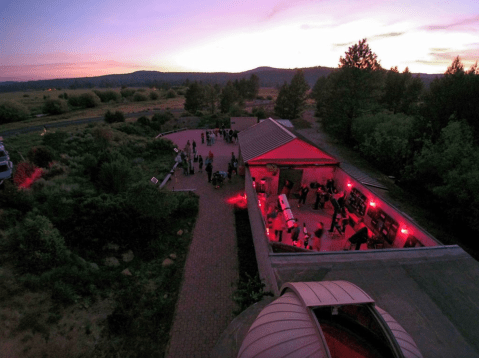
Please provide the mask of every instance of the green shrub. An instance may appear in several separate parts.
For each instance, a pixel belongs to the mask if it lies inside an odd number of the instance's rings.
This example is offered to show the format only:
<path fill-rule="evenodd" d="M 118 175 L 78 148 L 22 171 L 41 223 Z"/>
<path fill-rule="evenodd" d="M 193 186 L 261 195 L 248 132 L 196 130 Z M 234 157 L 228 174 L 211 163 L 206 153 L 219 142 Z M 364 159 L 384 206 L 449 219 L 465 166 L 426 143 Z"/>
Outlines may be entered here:
<path fill-rule="evenodd" d="M 29 212 L 18 231 L 14 234 L 18 235 L 15 245 L 17 254 L 21 257 L 20 264 L 26 271 L 35 273 L 42 272 L 61 265 L 68 261 L 68 257 L 64 239 L 46 216 L 30 214 Z"/>
<path fill-rule="evenodd" d="M 142 117 L 138 118 L 137 123 L 144 126 L 149 126 L 150 122 L 150 120 L 145 116 L 140 116 Z"/>
<path fill-rule="evenodd" d="M 175 90 L 171 89 L 169 89 L 166 94 L 166 98 L 176 98 L 177 96 L 177 92 L 176 94 Z"/>
<path fill-rule="evenodd" d="M 127 161 L 123 160 L 115 160 L 117 161 L 103 163 L 100 170 L 99 177 L 99 183 L 103 188 L 106 192 L 119 193 L 125 191 L 128 186 L 130 180 L 132 176 L 132 170 L 131 166 Z"/>
<path fill-rule="evenodd" d="M 75 293 L 75 289 L 71 286 L 65 283 L 60 281 L 61 282 L 55 282 L 53 286 L 52 293 L 52 300 L 56 301 L 65 305 L 70 305 L 77 302 L 80 297 Z"/>
<path fill-rule="evenodd" d="M 120 101 L 122 97 L 121 94 L 117 92 L 112 90 L 108 90 L 104 91 L 94 90 L 93 92 L 100 98 L 101 102 L 108 103 L 111 101 L 118 102 Z"/>
<path fill-rule="evenodd" d="M 79 96 L 79 100 L 82 107 L 87 108 L 93 108 L 99 106 L 101 102 L 101 100 L 95 93 L 91 92 L 87 93 L 84 93 Z"/>
<path fill-rule="evenodd" d="M 179 200 L 179 205 L 177 210 L 178 214 L 187 217 L 195 216 L 198 212 L 199 206 L 199 201 L 198 197 L 194 194 L 193 193 L 189 193 L 184 196 L 178 198 Z"/>
<path fill-rule="evenodd" d="M 114 113 L 113 113 L 109 110 L 105 113 L 104 118 L 105 122 L 109 123 L 120 122 L 125 122 L 125 118 L 123 112 L 119 111 L 117 111 Z"/>
<path fill-rule="evenodd" d="M 125 88 L 120 91 L 121 96 L 124 98 L 128 98 L 132 96 L 136 92 L 134 91 L 136 90 L 132 89 Z"/>
<path fill-rule="evenodd" d="M 27 158 L 38 167 L 46 168 L 50 165 L 48 164 L 53 161 L 54 157 L 53 153 L 52 152 L 48 147 L 44 146 L 36 146 L 31 148 L 27 155 Z"/>
<path fill-rule="evenodd" d="M 148 100 L 148 98 L 145 94 L 138 92 L 136 92 L 133 96 L 133 101 L 137 102 L 146 101 Z"/>
<path fill-rule="evenodd" d="M 68 99 L 68 105 L 72 107 L 80 107 L 82 106 L 81 101 L 79 96 L 70 95 Z"/>
<path fill-rule="evenodd" d="M 157 92 L 151 91 L 149 94 L 150 99 L 153 100 L 157 100 L 159 98 L 159 94 Z"/>
<path fill-rule="evenodd" d="M 48 132 L 44 135 L 42 140 L 43 144 L 43 145 L 48 146 L 55 150 L 59 151 L 63 150 L 63 149 L 65 145 L 64 141 L 68 138 L 68 134 L 65 132 L 60 131 L 58 132 L 53 132 L 55 133 Z"/>
<path fill-rule="evenodd" d="M 237 289 L 233 295 L 233 300 L 238 304 L 239 308 L 233 313 L 238 314 L 253 304 L 257 302 L 261 301 L 264 296 L 273 296 L 272 292 L 264 292 L 265 284 L 261 280 L 258 273 L 254 278 L 247 273 L 246 274 L 246 279 L 240 279 L 238 282 Z"/>
<path fill-rule="evenodd" d="M 30 113 L 27 108 L 23 105 L 17 102 L 13 101 L 7 101 L 0 104 L 0 125 L 3 124 L 12 122 L 21 121 L 28 119 L 30 115 Z"/>
<path fill-rule="evenodd" d="M 171 112 L 167 111 L 165 112 L 159 113 L 155 113 L 152 118 L 151 121 L 153 122 L 157 122 L 161 125 L 160 126 L 173 119 L 174 119 L 174 115 Z"/>
<path fill-rule="evenodd" d="M 62 114 L 68 112 L 69 109 L 67 104 L 65 101 L 58 99 L 49 99 L 45 101 L 45 102 L 42 109 L 43 113 L 49 114 L 51 115 Z"/>

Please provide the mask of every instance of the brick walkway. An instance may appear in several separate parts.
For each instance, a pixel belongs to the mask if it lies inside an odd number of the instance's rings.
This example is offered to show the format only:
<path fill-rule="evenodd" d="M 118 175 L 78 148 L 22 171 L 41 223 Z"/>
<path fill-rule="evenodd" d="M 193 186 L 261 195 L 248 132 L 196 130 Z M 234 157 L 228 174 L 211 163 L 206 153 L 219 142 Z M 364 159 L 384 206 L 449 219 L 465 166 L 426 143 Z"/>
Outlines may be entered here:
<path fill-rule="evenodd" d="M 215 189 L 207 180 L 206 172 L 198 173 L 198 166 L 195 162 L 195 175 L 184 176 L 181 169 L 177 169 L 175 175 L 167 185 L 168 189 L 194 189 L 200 198 L 199 213 L 186 262 L 183 281 L 176 309 L 167 356 L 173 358 L 209 357 L 217 340 L 233 318 L 233 312 L 236 307 L 232 297 L 238 277 L 238 265 L 234 214 L 232 205 L 227 203 L 227 199 L 242 191 L 244 184 L 243 178 L 233 175 L 232 183 L 226 183 L 221 189 Z M 238 144 L 226 144 L 221 137 L 212 147 L 201 143 L 200 130 L 190 130 L 165 136 L 181 148 L 185 146 L 187 141 L 195 139 L 199 153 L 205 158 L 210 149 L 214 155 L 213 170 L 227 171 L 227 164 L 230 160 L 232 150 L 238 157 Z"/>

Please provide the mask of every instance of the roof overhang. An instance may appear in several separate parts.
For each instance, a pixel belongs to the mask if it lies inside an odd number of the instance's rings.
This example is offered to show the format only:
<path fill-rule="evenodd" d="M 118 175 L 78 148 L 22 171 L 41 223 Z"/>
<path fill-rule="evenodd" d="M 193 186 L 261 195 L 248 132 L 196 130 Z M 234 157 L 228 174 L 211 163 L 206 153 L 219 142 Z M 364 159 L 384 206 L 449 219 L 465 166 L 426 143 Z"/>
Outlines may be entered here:
<path fill-rule="evenodd" d="M 284 293 L 288 289 L 294 291 L 307 307 L 336 306 L 366 304 L 374 304 L 375 302 L 369 295 L 357 286 L 347 281 L 322 281 L 318 282 L 288 282 L 281 287 L 281 293 Z"/>

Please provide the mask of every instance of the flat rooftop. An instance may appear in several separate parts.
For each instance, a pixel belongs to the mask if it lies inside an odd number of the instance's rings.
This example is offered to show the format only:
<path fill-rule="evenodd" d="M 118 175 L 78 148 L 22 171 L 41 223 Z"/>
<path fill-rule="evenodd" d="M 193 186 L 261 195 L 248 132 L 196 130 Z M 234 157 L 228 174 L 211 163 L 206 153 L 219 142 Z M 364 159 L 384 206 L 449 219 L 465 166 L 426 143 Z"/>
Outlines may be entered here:
<path fill-rule="evenodd" d="M 424 357 L 436 358 L 441 357 L 479 357 L 479 286 L 479 263 L 459 247 L 450 246 L 418 248 L 405 250 L 386 250 L 379 252 L 370 251 L 315 254 L 273 254 L 269 256 L 271 265 L 278 287 L 287 282 L 337 280 L 347 280 L 359 286 L 375 300 L 377 305 L 391 314 L 406 330 L 412 336 Z"/>

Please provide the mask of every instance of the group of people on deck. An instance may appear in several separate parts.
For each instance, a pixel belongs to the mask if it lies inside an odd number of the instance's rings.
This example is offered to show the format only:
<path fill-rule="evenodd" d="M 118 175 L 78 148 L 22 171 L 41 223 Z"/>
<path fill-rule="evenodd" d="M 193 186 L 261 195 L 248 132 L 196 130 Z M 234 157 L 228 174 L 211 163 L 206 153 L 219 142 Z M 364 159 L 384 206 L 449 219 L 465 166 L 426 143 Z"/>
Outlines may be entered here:
<path fill-rule="evenodd" d="M 223 136 L 225 142 L 230 143 L 236 143 L 238 139 L 238 130 L 226 129 L 224 125 L 221 126 L 223 127 L 205 131 L 201 133 L 201 140 L 203 145 L 206 139 L 207 146 L 211 146 L 215 144 L 216 140 Z"/>
<path fill-rule="evenodd" d="M 198 162 L 198 172 L 203 173 L 203 166 L 205 166 L 205 171 L 207 174 L 208 182 L 214 182 L 215 186 L 218 187 L 223 183 L 223 179 L 231 180 L 233 173 L 238 174 L 238 161 L 233 151 L 231 154 L 231 158 L 228 164 L 226 171 L 218 171 L 214 172 L 213 167 L 214 155 L 211 149 L 204 160 L 202 155 L 198 154 L 196 140 L 188 140 L 183 150 L 179 150 L 176 160 L 183 169 L 183 174 L 187 176 L 195 173 L 195 167 L 194 163 Z M 214 131 L 201 132 L 201 143 L 205 144 L 205 137 L 207 140 L 207 145 L 212 145 L 217 137 Z M 221 176 L 221 183 L 217 185 L 215 178 L 220 179 Z M 226 130 L 218 130 L 222 133 L 226 133 Z"/>

